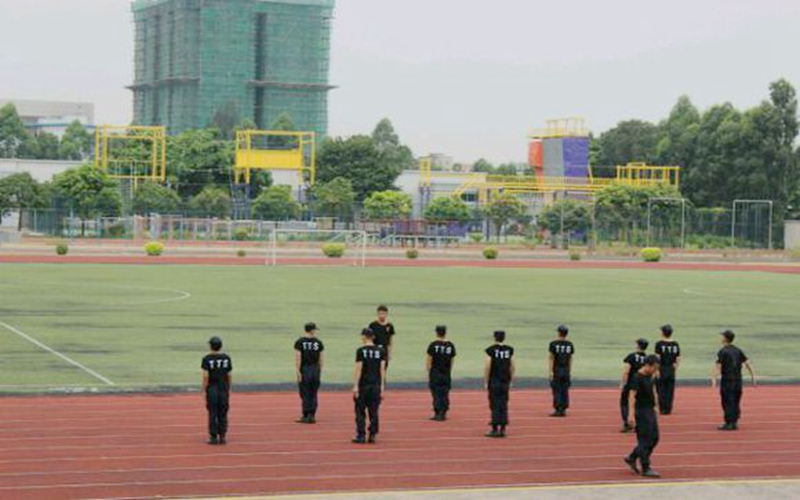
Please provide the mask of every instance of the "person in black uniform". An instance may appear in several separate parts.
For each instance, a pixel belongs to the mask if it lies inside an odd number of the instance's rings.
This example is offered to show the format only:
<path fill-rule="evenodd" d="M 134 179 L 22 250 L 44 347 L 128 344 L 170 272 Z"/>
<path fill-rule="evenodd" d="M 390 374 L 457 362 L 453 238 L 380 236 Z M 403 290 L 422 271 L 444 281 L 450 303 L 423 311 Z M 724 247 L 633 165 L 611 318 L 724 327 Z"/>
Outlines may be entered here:
<path fill-rule="evenodd" d="M 202 359 L 201 366 L 203 373 L 202 389 L 206 397 L 206 403 L 209 419 L 208 429 L 210 437 L 208 445 L 226 444 L 226 436 L 228 428 L 227 416 L 229 408 L 229 399 L 232 380 L 231 373 L 233 367 L 231 358 L 226 354 L 221 352 L 222 344 L 221 338 L 214 336 L 209 341 L 211 352 Z"/>
<path fill-rule="evenodd" d="M 623 368 L 622 377 L 620 385 L 621 393 L 620 403 L 621 417 L 623 422 L 623 426 L 621 432 L 626 433 L 630 432 L 634 429 L 629 423 L 628 417 L 629 411 L 629 397 L 630 387 L 634 375 L 641 367 L 645 361 L 646 357 L 646 352 L 649 342 L 645 339 L 640 339 L 636 341 L 636 350 L 625 357 L 623 361 Z"/>
<path fill-rule="evenodd" d="M 375 443 L 379 428 L 379 408 L 385 389 L 386 353 L 385 348 L 374 344 L 375 334 L 371 329 L 363 329 L 362 334 L 363 346 L 356 351 L 356 358 L 353 389 L 355 405 L 356 423 L 356 435 L 352 443 L 362 444 L 366 442 Z M 368 412 L 370 422 L 368 439 L 366 435 L 366 422 Z"/>
<path fill-rule="evenodd" d="M 672 413 L 674 397 L 676 374 L 680 366 L 681 352 L 678 342 L 672 339 L 673 329 L 671 325 L 665 325 L 661 327 L 662 339 L 655 344 L 655 353 L 660 357 L 660 370 L 656 381 L 660 413 L 663 415 L 668 415 Z"/>
<path fill-rule="evenodd" d="M 393 338 L 395 334 L 395 330 L 394 325 L 388 320 L 389 308 L 385 305 L 379 305 L 377 308 L 377 319 L 368 325 L 368 328 L 374 332 L 374 342 L 376 346 L 382 346 L 386 352 L 386 362 L 387 368 L 391 358 L 392 350 Z"/>
<path fill-rule="evenodd" d="M 297 340 L 294 345 L 295 355 L 296 376 L 302 403 L 302 416 L 296 423 L 311 424 L 316 423 L 316 414 L 318 406 L 318 394 L 321 382 L 321 374 L 323 365 L 324 345 L 316 336 L 319 331 L 316 324 L 312 322 L 304 326 L 305 335 Z"/>
<path fill-rule="evenodd" d="M 488 393 L 491 415 L 491 431 L 485 435 L 491 438 L 505 438 L 508 421 L 508 407 L 509 395 L 515 371 L 514 348 L 505 344 L 506 332 L 502 331 L 494 331 L 494 337 L 495 343 L 485 350 L 486 358 L 484 373 L 485 387 Z"/>
<path fill-rule="evenodd" d="M 449 395 L 451 388 L 451 376 L 453 363 L 456 356 L 456 346 L 446 338 L 447 332 L 446 326 L 440 325 L 435 328 L 437 338 L 429 346 L 427 351 L 426 364 L 429 376 L 429 386 L 433 400 L 433 408 L 434 414 L 431 420 L 438 421 L 445 421 L 450 404 Z"/>
<path fill-rule="evenodd" d="M 630 384 L 629 405 L 630 411 L 627 418 L 629 426 L 636 428 L 637 444 L 629 456 L 624 459 L 633 472 L 639 474 L 637 459 L 641 465 L 641 475 L 650 478 L 659 478 L 660 474 L 651 469 L 651 456 L 660 439 L 657 417 L 655 409 L 657 402 L 655 391 L 654 376 L 659 368 L 659 358 L 655 355 L 646 356 L 645 361 L 633 376 Z"/>
<path fill-rule="evenodd" d="M 566 339 L 570 331 L 567 326 L 562 325 L 557 328 L 557 339 L 551 342 L 549 346 L 549 378 L 553 396 L 553 406 L 555 411 L 550 415 L 553 417 L 566 417 L 566 411 L 569 407 L 569 390 L 571 383 L 571 377 L 572 357 L 575 352 L 574 344 Z"/>
<path fill-rule="evenodd" d="M 719 350 L 712 378 L 712 387 L 716 387 L 717 379 L 720 379 L 720 389 L 721 401 L 724 412 L 725 423 L 717 429 L 724 431 L 733 431 L 738 430 L 738 424 L 741 414 L 740 407 L 743 389 L 742 372 L 743 365 L 747 368 L 753 385 L 756 386 L 756 381 L 754 369 L 745 353 L 733 344 L 736 335 L 730 330 L 721 333 L 723 347 Z"/>

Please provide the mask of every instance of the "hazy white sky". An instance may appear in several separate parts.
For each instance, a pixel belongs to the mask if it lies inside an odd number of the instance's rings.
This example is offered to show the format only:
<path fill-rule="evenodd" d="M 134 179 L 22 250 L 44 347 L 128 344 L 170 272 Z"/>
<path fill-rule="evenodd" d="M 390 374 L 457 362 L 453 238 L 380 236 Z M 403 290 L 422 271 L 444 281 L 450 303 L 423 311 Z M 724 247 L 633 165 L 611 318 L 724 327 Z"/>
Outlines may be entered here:
<path fill-rule="evenodd" d="M 739 106 L 749 106 L 766 97 L 768 83 L 783 76 L 800 86 L 800 0 L 546 0 L 338 0 L 332 50 L 332 83 L 341 86 L 331 94 L 330 133 L 341 136 L 368 131 L 385 115 L 393 120 L 401 136 L 419 155 L 434 152 L 448 153 L 465 162 L 484 156 L 495 161 L 524 160 L 526 152 L 526 132 L 552 117 L 582 115 L 595 133 L 606 129 L 623 119 L 635 117 L 656 120 L 666 115 L 679 95 L 686 93 L 701 107 L 728 100 Z M 127 123 L 131 118 L 131 94 L 123 87 L 132 81 L 133 36 L 129 0 L 0 0 L 0 97 L 94 101 L 98 122 Z"/>

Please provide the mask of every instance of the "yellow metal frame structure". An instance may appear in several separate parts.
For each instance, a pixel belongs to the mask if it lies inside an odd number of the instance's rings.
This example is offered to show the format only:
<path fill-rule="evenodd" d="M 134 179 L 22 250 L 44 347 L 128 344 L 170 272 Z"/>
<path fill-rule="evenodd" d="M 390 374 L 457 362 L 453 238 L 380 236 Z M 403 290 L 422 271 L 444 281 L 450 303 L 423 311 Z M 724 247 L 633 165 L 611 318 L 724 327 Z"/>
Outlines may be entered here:
<path fill-rule="evenodd" d="M 297 172 L 299 184 L 303 185 L 306 181 L 313 186 L 316 181 L 316 141 L 314 132 L 275 131 L 267 130 L 245 130 L 236 132 L 236 149 L 234 169 L 234 177 L 237 184 L 250 183 L 252 170 L 288 170 Z M 267 143 L 269 138 L 293 138 L 289 145 L 275 148 L 263 148 L 255 142 L 261 141 Z"/>
<path fill-rule="evenodd" d="M 635 186 L 644 186 L 667 185 L 679 188 L 681 180 L 681 167 L 673 166 L 652 166 L 642 162 L 636 162 L 621 166 L 616 167 L 616 184 Z"/>
<path fill-rule="evenodd" d="M 420 173 L 420 188 L 427 188 L 431 187 L 432 182 L 432 178 L 433 162 L 431 157 L 423 157 L 418 160 L 419 169 Z"/>
<path fill-rule="evenodd" d="M 162 126 L 125 126 L 103 125 L 95 130 L 95 167 L 105 170 L 111 178 L 131 180 L 135 188 L 140 181 L 164 182 L 166 178 L 166 128 Z M 124 141 L 139 145 L 138 156 L 118 145 Z"/>
<path fill-rule="evenodd" d="M 546 127 L 543 129 L 536 129 L 528 136 L 532 139 L 544 139 L 574 137 L 588 137 L 590 133 L 585 124 L 585 119 L 582 117 L 569 117 L 567 118 L 559 118 L 546 120 Z"/>

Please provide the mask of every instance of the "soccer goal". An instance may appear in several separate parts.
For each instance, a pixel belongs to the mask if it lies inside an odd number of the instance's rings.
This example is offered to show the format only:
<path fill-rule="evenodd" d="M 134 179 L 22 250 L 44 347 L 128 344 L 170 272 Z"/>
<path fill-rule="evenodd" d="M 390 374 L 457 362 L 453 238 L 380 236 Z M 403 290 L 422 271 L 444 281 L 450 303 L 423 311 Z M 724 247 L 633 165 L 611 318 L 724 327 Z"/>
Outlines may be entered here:
<path fill-rule="evenodd" d="M 366 231 L 344 230 L 309 229 L 273 229 L 270 235 L 269 250 L 267 255 L 266 264 L 272 266 L 277 266 L 281 260 L 286 261 L 324 257 L 326 248 L 329 252 L 342 251 L 341 259 L 352 262 L 354 266 L 364 267 L 366 263 L 366 251 L 368 240 L 368 235 Z"/>

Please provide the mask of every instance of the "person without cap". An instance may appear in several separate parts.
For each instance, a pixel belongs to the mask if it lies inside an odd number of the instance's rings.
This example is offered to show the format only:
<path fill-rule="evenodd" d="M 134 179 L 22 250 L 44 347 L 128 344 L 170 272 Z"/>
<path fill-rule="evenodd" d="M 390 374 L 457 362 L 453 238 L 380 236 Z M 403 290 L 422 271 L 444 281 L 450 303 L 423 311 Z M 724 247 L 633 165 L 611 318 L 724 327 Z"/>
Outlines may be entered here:
<path fill-rule="evenodd" d="M 228 429 L 228 421 L 229 399 L 232 381 L 231 374 L 233 367 L 231 358 L 226 354 L 222 352 L 222 340 L 218 337 L 213 337 L 209 340 L 210 352 L 202 359 L 201 366 L 203 373 L 203 392 L 205 396 L 209 420 L 208 426 L 209 438 L 208 445 L 226 444 L 226 437 Z"/>
<path fill-rule="evenodd" d="M 752 384 L 756 386 L 756 379 L 754 369 L 748 358 L 742 350 L 733 345 L 736 336 L 731 330 L 721 333 L 721 340 L 723 347 L 719 350 L 712 377 L 712 387 L 716 387 L 717 380 L 720 379 L 720 393 L 725 422 L 722 426 L 717 428 L 722 431 L 738 431 L 738 424 L 741 414 L 741 400 L 743 391 L 742 366 L 746 367 L 750 375 Z"/>
<path fill-rule="evenodd" d="M 447 329 L 445 325 L 440 325 L 435 328 L 436 338 L 428 347 L 426 361 L 426 366 L 429 377 L 429 387 L 432 395 L 434 415 L 430 419 L 436 421 L 442 421 L 446 420 L 450 405 L 449 395 L 452 383 L 452 368 L 456 354 L 455 345 L 447 339 Z"/>
<path fill-rule="evenodd" d="M 324 345 L 316 336 L 319 330 L 315 323 L 311 322 L 304 325 L 305 334 L 296 341 L 294 346 L 296 374 L 300 396 L 302 401 L 302 417 L 296 422 L 304 424 L 315 424 L 318 405 L 318 394 L 321 383 L 321 374 L 323 366 L 324 350 Z"/>
<path fill-rule="evenodd" d="M 678 342 L 673 339 L 673 327 L 670 325 L 665 325 L 661 327 L 662 339 L 655 344 L 654 353 L 660 357 L 660 369 L 656 381 L 660 413 L 663 415 L 671 415 L 673 408 L 676 374 L 680 366 L 681 352 Z"/>
<path fill-rule="evenodd" d="M 376 320 L 369 324 L 367 328 L 374 332 L 374 345 L 384 347 L 386 355 L 386 361 L 387 369 L 391 358 L 393 349 L 393 339 L 396 332 L 393 324 L 389 319 L 389 308 L 385 305 L 379 305 L 377 308 L 377 316 Z"/>
<path fill-rule="evenodd" d="M 352 441 L 357 444 L 374 443 L 379 432 L 379 409 L 385 390 L 386 352 L 382 346 L 378 346 L 374 344 L 375 334 L 371 329 L 363 329 L 362 334 L 362 346 L 356 352 L 353 393 L 355 405 L 356 423 L 356 435 Z M 367 413 L 369 417 L 369 437 L 366 433 L 366 425 Z"/>
<path fill-rule="evenodd" d="M 620 403 L 621 417 L 623 422 L 623 426 L 621 432 L 626 433 L 630 432 L 634 429 L 629 423 L 628 417 L 629 411 L 629 397 L 630 389 L 634 376 L 644 363 L 646 358 L 646 352 L 649 342 L 645 339 L 640 339 L 636 341 L 636 350 L 625 357 L 623 361 L 623 366 L 622 379 L 620 384 L 621 394 Z"/>
<path fill-rule="evenodd" d="M 654 384 L 654 376 L 659 368 L 659 358 L 655 355 L 646 356 L 645 361 L 633 376 L 630 384 L 628 426 L 636 428 L 637 444 L 629 456 L 624 459 L 633 472 L 649 478 L 659 478 L 660 474 L 651 468 L 651 456 L 660 439 L 658 423 L 656 412 L 657 401 Z M 641 467 L 641 472 L 637 465 L 637 459 Z"/>
<path fill-rule="evenodd" d="M 568 326 L 562 325 L 557 328 L 557 339 L 551 342 L 549 346 L 549 378 L 553 396 L 553 403 L 554 413 L 551 414 L 552 417 L 566 417 L 566 411 L 569 407 L 569 389 L 571 385 L 571 378 L 572 358 L 575 351 L 573 343 L 567 339 L 569 332 Z"/>
<path fill-rule="evenodd" d="M 486 358 L 484 373 L 485 387 L 488 393 L 491 415 L 491 431 L 485 435 L 491 438 L 505 438 L 508 422 L 508 407 L 509 395 L 515 372 L 514 351 L 513 347 L 505 344 L 506 332 L 502 331 L 495 331 L 493 335 L 496 342 L 485 350 Z"/>

